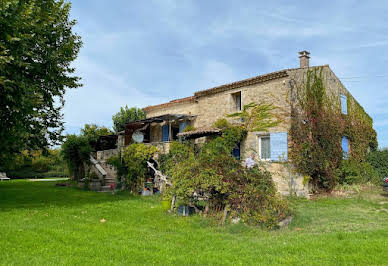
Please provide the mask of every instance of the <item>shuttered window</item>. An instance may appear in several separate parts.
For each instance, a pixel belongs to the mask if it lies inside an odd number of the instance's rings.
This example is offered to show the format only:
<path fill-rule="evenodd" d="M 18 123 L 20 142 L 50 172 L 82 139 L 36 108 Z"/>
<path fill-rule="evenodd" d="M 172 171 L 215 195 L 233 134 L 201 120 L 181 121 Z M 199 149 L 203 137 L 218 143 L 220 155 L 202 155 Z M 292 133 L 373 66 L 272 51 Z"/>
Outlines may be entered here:
<path fill-rule="evenodd" d="M 167 125 L 163 125 L 162 128 L 162 140 L 163 142 L 167 142 L 168 141 L 169 131 L 169 126 Z"/>
<path fill-rule="evenodd" d="M 233 149 L 232 151 L 232 155 L 238 160 L 240 160 L 240 143 L 237 143 Z"/>
<path fill-rule="evenodd" d="M 342 114 L 346 114 L 345 115 L 348 113 L 347 102 L 347 96 L 342 94 L 340 95 L 341 105 L 341 110 Z"/>
<path fill-rule="evenodd" d="M 270 157 L 271 161 L 285 161 L 289 158 L 287 158 L 288 154 L 288 150 L 287 133 L 285 132 L 280 132 L 278 133 L 270 133 L 270 152 L 271 156 Z"/>
<path fill-rule="evenodd" d="M 260 140 L 260 158 L 263 160 L 269 160 L 270 158 L 270 137 L 268 136 L 261 136 L 259 142 Z"/>
<path fill-rule="evenodd" d="M 341 143 L 343 154 L 343 159 L 348 159 L 349 153 L 349 142 L 348 138 L 344 136 L 342 139 L 342 143 Z"/>
<path fill-rule="evenodd" d="M 183 122 L 179 124 L 179 133 L 182 133 L 186 127 L 187 125 L 187 123 L 185 122 Z"/>

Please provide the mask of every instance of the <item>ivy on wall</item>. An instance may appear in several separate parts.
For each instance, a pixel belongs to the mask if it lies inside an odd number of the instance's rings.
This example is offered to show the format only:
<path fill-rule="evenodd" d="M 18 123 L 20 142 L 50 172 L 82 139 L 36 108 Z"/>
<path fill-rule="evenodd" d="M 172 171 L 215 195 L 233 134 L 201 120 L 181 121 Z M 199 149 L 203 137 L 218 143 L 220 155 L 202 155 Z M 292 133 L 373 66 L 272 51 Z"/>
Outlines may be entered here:
<path fill-rule="evenodd" d="M 341 114 L 340 95 L 336 95 L 328 91 L 322 73 L 322 68 L 319 69 L 308 70 L 302 82 L 294 88 L 293 94 L 294 100 L 292 103 L 292 120 L 290 133 L 291 143 L 290 159 L 295 166 L 297 171 L 309 177 L 315 191 L 330 191 L 343 177 L 341 170 L 343 155 L 341 144 L 342 137 L 347 137 L 350 142 L 350 152 L 348 160 L 356 162 L 361 162 L 365 161 L 368 150 L 377 148 L 376 133 L 373 128 L 373 122 L 360 105 L 347 92 L 347 114 Z"/>

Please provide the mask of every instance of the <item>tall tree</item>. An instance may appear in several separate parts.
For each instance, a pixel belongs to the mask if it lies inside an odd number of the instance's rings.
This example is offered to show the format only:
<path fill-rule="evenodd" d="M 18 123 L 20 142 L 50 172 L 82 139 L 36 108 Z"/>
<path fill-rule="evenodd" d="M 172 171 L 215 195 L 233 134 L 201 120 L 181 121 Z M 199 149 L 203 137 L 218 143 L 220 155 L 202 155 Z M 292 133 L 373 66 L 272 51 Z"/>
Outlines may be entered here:
<path fill-rule="evenodd" d="M 0 166 L 4 167 L 13 155 L 24 149 L 36 149 L 45 148 L 60 141 L 63 124 L 61 110 L 64 105 L 64 95 L 67 88 L 75 88 L 81 86 L 79 82 L 80 78 L 73 75 L 75 69 L 70 65 L 76 58 L 82 44 L 80 37 L 72 31 L 75 21 L 69 19 L 70 3 L 66 3 L 62 0 L 0 0 L 0 119 L 1 123 L 0 130 Z"/>
<path fill-rule="evenodd" d="M 123 108 L 122 106 L 119 112 L 112 116 L 113 124 L 113 128 L 116 133 L 117 133 L 125 129 L 125 124 L 132 122 L 137 120 L 144 119 L 146 116 L 143 110 L 139 108 L 134 107 L 130 108 L 129 109 L 127 105 Z"/>

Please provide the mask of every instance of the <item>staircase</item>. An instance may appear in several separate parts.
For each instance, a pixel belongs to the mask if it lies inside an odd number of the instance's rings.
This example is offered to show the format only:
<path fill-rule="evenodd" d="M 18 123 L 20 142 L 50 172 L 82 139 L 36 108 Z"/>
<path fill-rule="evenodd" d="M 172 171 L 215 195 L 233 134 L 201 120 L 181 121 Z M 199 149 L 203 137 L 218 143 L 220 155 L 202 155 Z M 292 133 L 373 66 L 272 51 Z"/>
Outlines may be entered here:
<path fill-rule="evenodd" d="M 115 182 L 115 177 L 116 175 L 114 169 L 109 165 L 104 162 L 106 161 L 100 161 L 96 160 L 93 156 L 90 156 L 90 160 L 92 164 L 91 170 L 92 169 L 99 177 L 99 178 L 103 180 L 100 192 L 109 192 L 111 191 L 111 187 L 112 183 L 114 186 Z"/>

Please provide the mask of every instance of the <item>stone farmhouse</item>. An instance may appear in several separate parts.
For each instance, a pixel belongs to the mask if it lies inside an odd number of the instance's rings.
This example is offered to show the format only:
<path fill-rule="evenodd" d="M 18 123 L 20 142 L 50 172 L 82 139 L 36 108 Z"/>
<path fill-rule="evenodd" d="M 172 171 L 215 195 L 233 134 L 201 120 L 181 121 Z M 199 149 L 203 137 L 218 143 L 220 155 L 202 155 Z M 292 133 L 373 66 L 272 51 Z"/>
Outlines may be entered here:
<path fill-rule="evenodd" d="M 299 68 L 286 69 L 238 81 L 208 89 L 195 92 L 193 96 L 175 100 L 157 105 L 145 107 L 146 119 L 128 124 L 125 131 L 119 134 L 117 148 L 97 152 L 97 160 L 104 164 L 105 159 L 131 143 L 131 139 L 157 146 L 161 152 L 167 152 L 171 141 L 181 138 L 193 139 L 197 142 L 205 141 L 207 136 L 222 133 L 217 129 L 213 127 L 214 121 L 241 110 L 244 105 L 252 102 L 261 103 L 271 103 L 276 107 L 275 112 L 282 117 L 282 122 L 267 132 L 249 132 L 247 137 L 243 142 L 236 145 L 233 155 L 243 160 L 255 152 L 257 159 L 261 161 L 272 174 L 280 193 L 288 194 L 291 190 L 299 195 L 306 195 L 308 191 L 307 184 L 304 184 L 302 176 L 296 175 L 282 162 L 287 160 L 290 139 L 288 133 L 291 126 L 291 115 L 292 101 L 296 101 L 293 96 L 296 84 L 300 84 L 308 69 L 318 68 L 322 69 L 326 87 L 331 93 L 338 96 L 339 102 L 343 114 L 347 114 L 347 101 L 355 101 L 328 65 L 309 67 L 309 52 L 303 51 L 299 53 L 300 64 Z M 348 151 L 349 143 L 345 137 L 342 142 L 344 153 Z M 193 126 L 195 130 L 187 132 L 183 132 L 187 125 Z"/>

